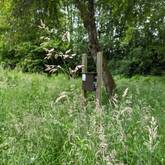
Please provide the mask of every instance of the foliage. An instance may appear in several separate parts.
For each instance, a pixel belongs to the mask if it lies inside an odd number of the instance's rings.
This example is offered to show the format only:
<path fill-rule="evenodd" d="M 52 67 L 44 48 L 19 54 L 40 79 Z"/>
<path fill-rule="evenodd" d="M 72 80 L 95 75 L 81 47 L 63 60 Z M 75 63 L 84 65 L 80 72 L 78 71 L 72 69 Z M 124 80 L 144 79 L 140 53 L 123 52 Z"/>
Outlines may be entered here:
<path fill-rule="evenodd" d="M 53 68 L 58 66 L 62 67 L 65 72 L 65 73 L 70 74 L 69 72 L 69 68 L 72 69 L 79 63 L 78 56 L 76 59 L 75 56 L 77 54 L 73 54 L 69 44 L 68 43 L 64 38 L 63 40 L 63 35 L 61 38 L 56 36 L 56 30 L 54 29 L 49 29 L 41 20 L 41 25 L 39 26 L 40 30 L 40 37 L 36 43 L 32 42 L 24 42 L 14 45 L 16 46 L 9 47 L 8 44 L 4 45 L 1 52 L 1 59 L 3 62 L 5 68 L 12 68 L 12 69 L 16 67 L 21 69 L 22 71 L 27 72 L 43 72 L 47 71 L 53 74 L 52 70 L 46 69 L 50 66 L 53 66 Z"/>
<path fill-rule="evenodd" d="M 160 46 L 151 46 L 146 48 L 139 46 L 140 47 L 136 47 L 133 49 L 129 50 L 129 53 L 124 55 L 124 58 L 119 55 L 119 57 L 115 57 L 111 60 L 110 65 L 113 69 L 115 74 L 123 74 L 124 72 L 124 75 L 131 76 L 138 74 L 145 75 L 151 74 L 152 75 L 160 75 L 164 74 L 165 69 L 164 66 L 165 62 L 164 53 L 164 48 Z"/>
<path fill-rule="evenodd" d="M 118 0 L 101 0 L 95 2 L 96 12 L 96 22 L 99 40 L 102 49 L 105 55 L 110 62 L 109 63 L 112 69 L 116 73 L 121 73 L 126 75 L 143 74 L 162 74 L 164 71 L 164 46 L 165 40 L 164 36 L 165 32 L 164 25 L 165 25 L 164 16 L 165 7 L 164 0 L 148 0 L 144 1 L 140 0 L 123 0 L 122 2 Z M 38 57 L 36 62 L 36 54 L 35 58 L 30 56 L 26 49 L 26 45 L 24 49 L 27 54 L 23 53 L 23 56 L 26 56 L 27 61 L 22 61 L 22 56 L 15 54 L 12 56 L 17 58 L 13 59 L 8 58 L 12 53 L 16 53 L 15 49 L 29 42 L 31 46 L 31 52 L 34 47 L 34 52 L 30 54 L 36 53 L 37 54 L 43 54 L 40 48 L 40 44 L 43 42 L 40 38 L 44 36 L 50 38 L 50 41 L 43 41 L 51 49 L 56 48 L 58 52 L 64 53 L 71 48 L 73 54 L 77 54 L 79 55 L 75 61 L 78 60 L 81 54 L 88 51 L 88 45 L 87 32 L 83 27 L 83 23 L 80 17 L 80 14 L 76 7 L 78 1 L 54 0 L 43 1 L 33 0 L 7 0 L 5 1 L 0 1 L 1 8 L 0 11 L 1 14 L 0 19 L 0 56 L 4 57 L 0 59 L 3 63 L 12 64 L 12 62 L 15 67 L 15 63 L 19 62 L 21 67 L 25 65 L 27 66 L 21 69 L 28 71 L 42 70 L 45 59 Z M 46 32 L 38 28 L 41 24 L 41 19 L 48 31 Z M 68 63 L 68 67 L 74 68 L 72 63 Z M 65 35 L 66 42 L 61 41 Z M 61 64 L 61 60 L 58 60 L 59 64 Z M 47 32 L 52 30 L 52 33 Z"/>

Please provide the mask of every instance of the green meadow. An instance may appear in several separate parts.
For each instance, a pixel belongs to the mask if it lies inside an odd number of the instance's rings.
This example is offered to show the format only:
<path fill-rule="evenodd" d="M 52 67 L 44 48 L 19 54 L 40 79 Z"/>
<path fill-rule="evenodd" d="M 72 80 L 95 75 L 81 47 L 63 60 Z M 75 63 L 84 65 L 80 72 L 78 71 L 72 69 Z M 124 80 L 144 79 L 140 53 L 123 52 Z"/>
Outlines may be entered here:
<path fill-rule="evenodd" d="M 0 69 L 0 165 L 92 165 L 121 165 L 125 164 L 134 165 L 165 165 L 165 159 L 165 78 L 148 76 L 147 77 L 137 76 L 130 78 L 125 78 L 121 76 L 116 76 L 115 78 L 117 85 L 117 92 L 113 99 L 113 106 L 107 99 L 105 92 L 103 92 L 103 106 L 99 109 L 95 109 L 94 94 L 89 94 L 87 107 L 84 109 L 81 93 L 81 79 L 69 79 L 63 75 L 49 77 L 39 74 L 28 74 L 17 71 L 11 71 Z"/>

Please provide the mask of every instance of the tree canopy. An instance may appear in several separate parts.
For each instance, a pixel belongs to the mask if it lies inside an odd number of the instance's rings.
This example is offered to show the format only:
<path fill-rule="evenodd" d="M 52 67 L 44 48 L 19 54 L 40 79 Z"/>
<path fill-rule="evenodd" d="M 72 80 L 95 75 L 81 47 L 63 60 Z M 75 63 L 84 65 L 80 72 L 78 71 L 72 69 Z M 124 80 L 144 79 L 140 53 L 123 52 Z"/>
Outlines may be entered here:
<path fill-rule="evenodd" d="M 53 65 L 58 63 L 63 64 L 59 58 L 58 59 L 52 58 L 48 60 L 46 59 L 47 53 L 44 49 L 50 49 L 54 48 L 59 55 L 60 52 L 64 53 L 71 48 L 71 54 L 77 54 L 75 61 L 71 62 L 67 61 L 67 65 L 73 67 L 80 63 L 81 54 L 85 52 L 89 52 L 88 41 L 89 43 L 88 32 L 88 28 L 84 28 L 84 17 L 89 16 L 90 15 L 86 15 L 87 5 L 91 0 L 85 0 L 81 1 L 77 0 L 70 0 L 72 1 L 62 0 L 0 0 L 0 50 L 1 62 L 6 66 L 19 67 L 26 71 L 45 71 L 45 64 Z M 111 0 L 94 0 L 96 31 L 100 48 L 104 51 L 104 56 L 107 59 L 113 73 L 129 75 L 140 74 L 162 74 L 164 71 L 165 34 L 165 4 L 164 0 Z"/>

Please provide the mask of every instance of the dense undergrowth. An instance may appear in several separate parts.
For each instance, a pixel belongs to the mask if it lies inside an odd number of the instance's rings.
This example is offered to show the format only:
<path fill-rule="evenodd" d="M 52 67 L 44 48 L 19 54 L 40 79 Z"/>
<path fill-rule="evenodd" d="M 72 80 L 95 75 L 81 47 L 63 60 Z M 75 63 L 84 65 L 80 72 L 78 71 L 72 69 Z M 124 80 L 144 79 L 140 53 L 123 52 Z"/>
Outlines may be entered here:
<path fill-rule="evenodd" d="M 88 105 L 86 110 L 84 109 L 81 94 L 81 81 L 74 79 L 69 80 L 62 75 L 47 78 L 45 75 L 33 74 L 27 74 L 16 71 L 9 71 L 0 69 L 0 165 L 26 165 L 30 164 L 37 165 L 58 165 L 65 164 L 70 165 L 74 164 L 79 165 L 94 165 L 98 164 L 102 165 L 123 164 L 141 164 L 148 165 L 165 164 L 165 115 L 164 111 L 165 105 L 164 101 L 165 95 L 164 77 L 145 77 L 135 76 L 129 79 L 119 76 L 115 77 L 118 87 L 118 93 L 114 98 L 114 106 L 106 102 L 106 96 L 104 96 L 104 104 L 102 109 L 95 109 L 94 96 L 90 94 Z"/>

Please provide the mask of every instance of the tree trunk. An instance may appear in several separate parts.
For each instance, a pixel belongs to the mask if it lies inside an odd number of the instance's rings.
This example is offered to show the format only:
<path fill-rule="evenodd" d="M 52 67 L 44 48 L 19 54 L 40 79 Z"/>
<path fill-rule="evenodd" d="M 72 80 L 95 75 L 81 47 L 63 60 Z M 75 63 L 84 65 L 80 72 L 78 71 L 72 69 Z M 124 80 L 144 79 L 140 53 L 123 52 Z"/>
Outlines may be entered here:
<path fill-rule="evenodd" d="M 97 53 L 100 51 L 100 48 L 97 36 L 97 32 L 95 20 L 95 13 L 94 4 L 94 0 L 88 0 L 88 6 L 89 7 L 85 8 L 85 4 L 80 0 L 76 0 L 76 5 L 80 12 L 82 20 L 83 20 L 84 26 L 86 29 L 88 33 L 89 41 L 89 49 L 94 60 L 96 62 Z M 111 74 L 108 67 L 106 59 L 103 56 L 103 79 L 106 90 L 110 98 L 112 96 L 115 88 L 115 83 Z"/>

